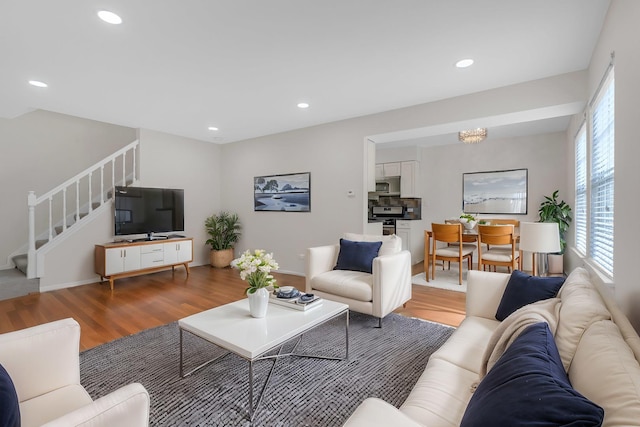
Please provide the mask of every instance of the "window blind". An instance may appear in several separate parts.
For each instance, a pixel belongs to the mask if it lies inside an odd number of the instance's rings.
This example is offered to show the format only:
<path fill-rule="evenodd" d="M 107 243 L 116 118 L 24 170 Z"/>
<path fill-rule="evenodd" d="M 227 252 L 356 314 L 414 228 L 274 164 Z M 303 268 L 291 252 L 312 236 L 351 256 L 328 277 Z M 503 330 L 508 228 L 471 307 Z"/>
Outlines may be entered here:
<path fill-rule="evenodd" d="M 587 254 L 587 162 L 587 148 L 586 125 L 583 123 L 575 139 L 575 197 L 576 197 L 574 209 L 575 243 L 576 250 L 585 257 Z"/>
<path fill-rule="evenodd" d="M 614 73 L 612 67 L 594 102 L 591 117 L 591 126 L 592 144 L 590 160 L 590 200 L 589 255 L 598 266 L 613 277 L 614 220 Z"/>

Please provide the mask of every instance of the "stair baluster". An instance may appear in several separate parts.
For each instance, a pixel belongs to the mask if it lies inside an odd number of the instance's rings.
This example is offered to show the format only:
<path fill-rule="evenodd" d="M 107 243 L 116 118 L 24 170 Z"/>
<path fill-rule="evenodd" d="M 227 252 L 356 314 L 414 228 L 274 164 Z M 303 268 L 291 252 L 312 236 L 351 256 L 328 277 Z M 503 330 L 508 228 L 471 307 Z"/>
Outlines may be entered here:
<path fill-rule="evenodd" d="M 101 206 L 113 196 L 113 190 L 117 184 L 124 185 L 137 181 L 137 161 L 138 157 L 136 152 L 139 148 L 139 141 L 136 140 L 50 191 L 38 197 L 36 196 L 34 191 L 30 191 L 27 198 L 28 210 L 27 278 L 36 278 L 39 274 L 37 267 L 37 254 L 41 247 L 66 232 L 71 225 L 91 215 L 94 210 Z M 45 234 L 49 239 L 36 242 L 37 235 L 36 224 L 36 210 L 39 205 L 48 201 L 48 222 L 47 231 L 40 234 Z M 75 222 L 69 222 L 67 216 L 67 189 L 75 184 Z M 104 167 L 111 162 L 111 171 L 110 188 L 105 188 Z M 116 181 L 116 163 L 118 159 L 122 159 L 122 182 Z M 99 190 L 95 192 L 93 186 L 93 175 L 100 170 Z M 81 194 L 80 180 L 87 178 L 88 186 L 87 191 Z M 57 202 L 54 210 L 54 198 L 61 193 L 62 203 L 62 209 L 58 209 Z M 127 154 L 131 153 L 132 159 L 131 166 L 127 169 Z M 86 207 L 87 214 L 82 214 L 80 210 Z M 96 200 L 93 200 L 95 194 Z"/>

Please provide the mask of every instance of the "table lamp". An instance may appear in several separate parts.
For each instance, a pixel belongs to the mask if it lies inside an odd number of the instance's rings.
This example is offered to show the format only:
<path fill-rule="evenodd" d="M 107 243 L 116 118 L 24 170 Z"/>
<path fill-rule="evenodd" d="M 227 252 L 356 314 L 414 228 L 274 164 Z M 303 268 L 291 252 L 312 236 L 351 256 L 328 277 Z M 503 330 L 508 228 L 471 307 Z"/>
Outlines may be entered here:
<path fill-rule="evenodd" d="M 557 223 L 529 222 L 520 222 L 520 242 L 519 249 L 523 251 L 532 252 L 533 256 L 533 275 L 548 276 L 548 259 L 547 254 L 550 253 L 560 252 L 559 228 Z"/>

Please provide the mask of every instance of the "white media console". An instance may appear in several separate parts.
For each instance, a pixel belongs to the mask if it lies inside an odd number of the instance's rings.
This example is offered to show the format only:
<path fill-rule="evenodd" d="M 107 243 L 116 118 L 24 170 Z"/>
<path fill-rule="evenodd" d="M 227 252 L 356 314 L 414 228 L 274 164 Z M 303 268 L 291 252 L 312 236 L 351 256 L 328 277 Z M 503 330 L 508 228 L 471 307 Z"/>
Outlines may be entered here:
<path fill-rule="evenodd" d="M 193 261 L 193 238 L 173 238 L 172 239 L 135 242 L 120 242 L 95 245 L 95 272 L 103 279 L 108 279 L 112 291 L 114 287 L 114 279 L 150 273 L 166 269 L 170 267 L 174 270 L 177 265 L 183 265 L 188 276 L 190 272 L 188 264 Z"/>

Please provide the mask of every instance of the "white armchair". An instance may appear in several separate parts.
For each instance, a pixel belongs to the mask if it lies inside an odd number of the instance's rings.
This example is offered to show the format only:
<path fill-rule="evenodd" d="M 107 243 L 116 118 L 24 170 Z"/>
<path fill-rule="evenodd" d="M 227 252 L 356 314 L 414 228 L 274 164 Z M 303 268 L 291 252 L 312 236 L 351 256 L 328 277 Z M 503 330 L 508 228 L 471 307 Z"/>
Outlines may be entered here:
<path fill-rule="evenodd" d="M 148 426 L 150 398 L 146 389 L 139 383 L 130 384 L 94 401 L 80 383 L 79 352 L 80 326 L 75 320 L 68 318 L 25 329 L 0 335 L 0 361 L 13 381 L 18 397 L 22 427 L 43 426 L 51 427 L 58 426 L 110 426 L 127 427 Z"/>
<path fill-rule="evenodd" d="M 401 249 L 401 238 L 395 235 L 389 236 L 365 235 L 350 233 L 345 233 L 342 238 L 353 241 L 365 241 L 369 242 L 382 241 L 378 256 L 373 261 L 371 273 L 359 271 L 341 270 L 334 270 L 340 250 L 340 244 L 308 248 L 307 253 L 306 284 L 306 292 L 315 294 L 326 299 L 347 304 L 351 310 L 377 317 L 381 327 L 382 318 L 411 299 L 411 256 L 409 251 Z"/>

